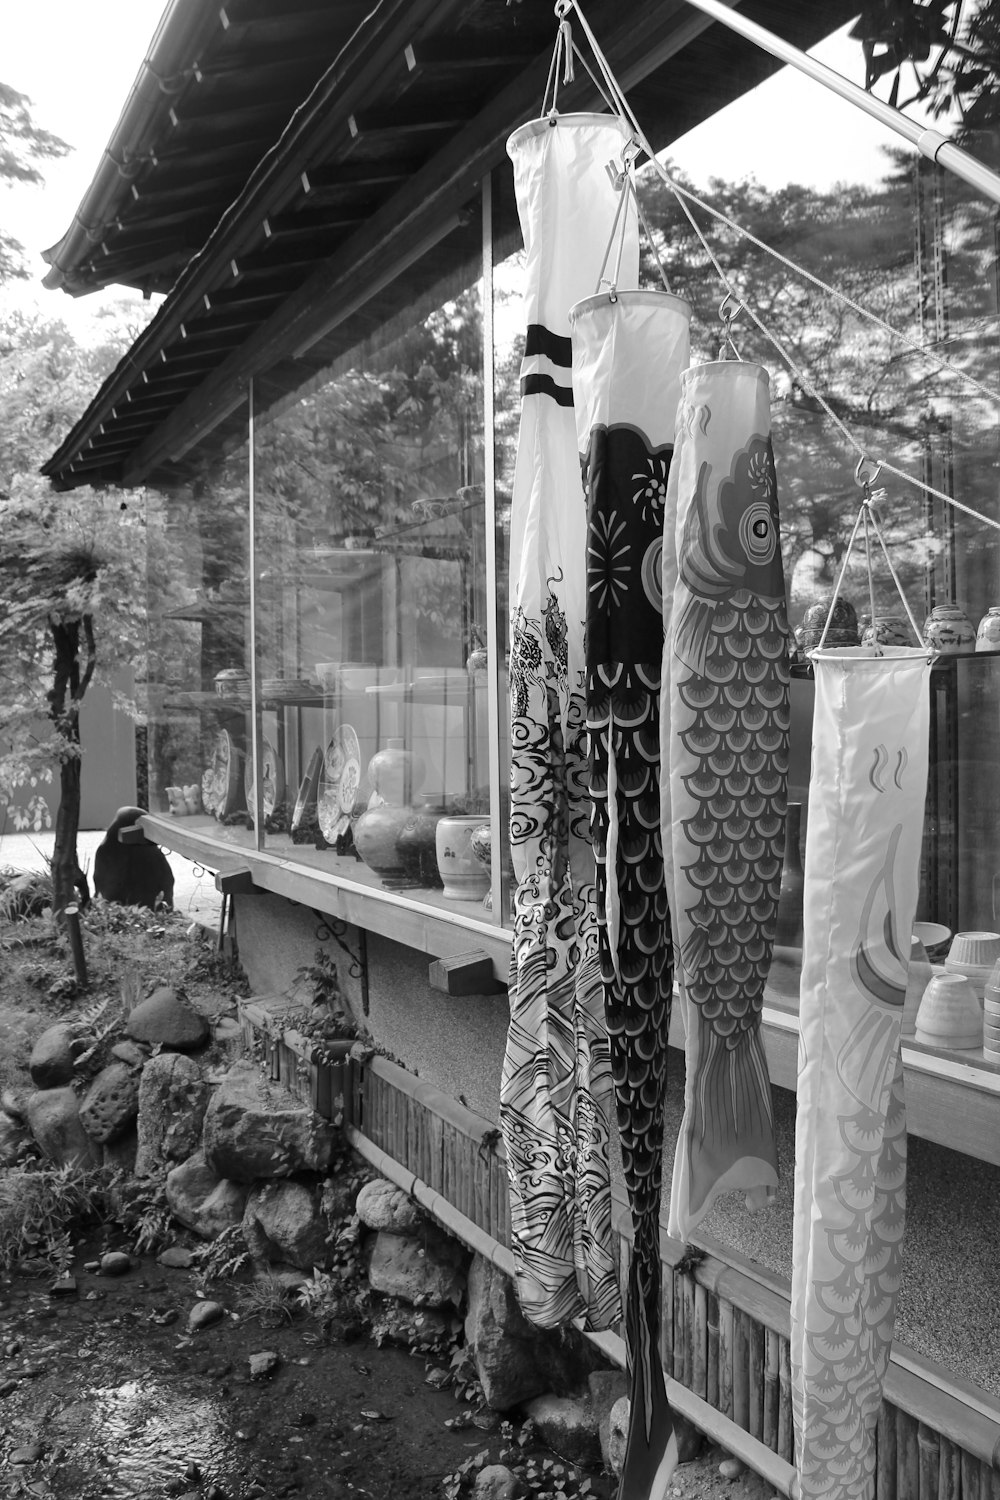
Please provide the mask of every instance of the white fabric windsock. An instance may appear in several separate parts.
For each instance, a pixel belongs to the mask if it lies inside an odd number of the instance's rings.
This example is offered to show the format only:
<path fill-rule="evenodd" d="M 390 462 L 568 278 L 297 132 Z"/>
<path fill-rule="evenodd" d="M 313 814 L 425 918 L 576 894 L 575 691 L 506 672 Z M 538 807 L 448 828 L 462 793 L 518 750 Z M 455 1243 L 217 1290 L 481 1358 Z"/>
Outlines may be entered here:
<path fill-rule="evenodd" d="M 815 703 L 805 865 L 803 967 L 801 980 L 790 1350 L 798 1477 L 801 1499 L 874 1500 L 875 1430 L 892 1338 L 905 1214 L 905 1115 L 899 1045 L 918 883 L 928 760 L 930 666 L 926 649 L 861 647 L 814 653 Z"/>

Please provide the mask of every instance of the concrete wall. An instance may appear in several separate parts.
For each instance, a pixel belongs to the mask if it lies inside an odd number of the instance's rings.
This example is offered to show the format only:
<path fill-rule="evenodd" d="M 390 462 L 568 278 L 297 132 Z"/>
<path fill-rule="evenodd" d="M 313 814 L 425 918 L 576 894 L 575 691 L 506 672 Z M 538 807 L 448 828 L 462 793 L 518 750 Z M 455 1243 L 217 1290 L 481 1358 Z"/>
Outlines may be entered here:
<path fill-rule="evenodd" d="M 320 944 L 322 917 L 308 908 L 273 895 L 235 898 L 236 935 L 240 962 L 256 995 L 288 992 L 295 983 L 298 967 L 313 963 L 318 945 L 337 958 L 340 980 L 356 1017 L 368 1028 L 379 1047 L 400 1064 L 491 1121 L 498 1118 L 500 1081 L 509 1015 L 507 994 L 453 998 L 428 984 L 429 955 L 351 927 L 342 938 L 359 961 L 367 958 L 367 994 L 361 978 L 350 974 L 350 958 L 328 938 Z"/>

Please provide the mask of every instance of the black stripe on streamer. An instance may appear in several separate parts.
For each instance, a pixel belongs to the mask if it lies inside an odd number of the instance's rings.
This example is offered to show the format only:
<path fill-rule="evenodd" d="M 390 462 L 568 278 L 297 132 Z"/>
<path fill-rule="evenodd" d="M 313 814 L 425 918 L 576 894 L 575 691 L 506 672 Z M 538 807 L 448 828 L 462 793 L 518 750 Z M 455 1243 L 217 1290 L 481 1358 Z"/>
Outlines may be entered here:
<path fill-rule="evenodd" d="M 574 405 L 572 389 L 557 382 L 549 375 L 533 374 L 522 377 L 520 387 L 522 397 L 534 395 L 547 395 L 554 399 L 559 406 L 570 407 Z"/>
<path fill-rule="evenodd" d="M 543 355 L 553 363 L 570 369 L 572 361 L 572 343 L 570 338 L 556 335 L 543 325 L 529 324 L 526 331 L 524 357 L 535 355 Z"/>

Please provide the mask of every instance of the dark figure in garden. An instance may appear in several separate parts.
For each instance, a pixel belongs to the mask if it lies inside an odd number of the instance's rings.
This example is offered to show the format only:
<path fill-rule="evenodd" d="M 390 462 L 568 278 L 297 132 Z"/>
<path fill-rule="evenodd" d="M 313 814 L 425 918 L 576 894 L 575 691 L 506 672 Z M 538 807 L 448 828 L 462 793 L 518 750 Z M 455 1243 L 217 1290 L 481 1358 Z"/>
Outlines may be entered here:
<path fill-rule="evenodd" d="M 169 863 L 160 848 L 152 842 L 125 844 L 119 843 L 119 831 L 136 823 L 145 810 L 131 805 L 119 809 L 94 857 L 94 886 L 96 894 L 118 904 L 147 906 L 153 909 L 159 902 L 172 907 L 174 879 Z"/>

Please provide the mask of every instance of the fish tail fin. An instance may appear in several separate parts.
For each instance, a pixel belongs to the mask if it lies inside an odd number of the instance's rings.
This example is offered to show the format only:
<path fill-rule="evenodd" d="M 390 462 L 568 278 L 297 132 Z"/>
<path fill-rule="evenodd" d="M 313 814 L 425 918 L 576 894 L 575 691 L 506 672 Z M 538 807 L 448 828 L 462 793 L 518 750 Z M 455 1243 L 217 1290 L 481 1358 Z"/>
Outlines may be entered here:
<path fill-rule="evenodd" d="M 771 1089 L 765 1052 L 758 1025 L 726 1038 L 718 1035 L 695 1006 L 690 1006 L 685 1111 L 676 1151 L 668 1233 L 685 1241 L 720 1193 L 743 1189 L 754 1207 L 772 1197 L 778 1181 Z"/>
<path fill-rule="evenodd" d="M 626 1308 L 626 1337 L 630 1375 L 630 1401 L 627 1440 L 618 1493 L 619 1500 L 664 1500 L 677 1460 L 677 1443 L 659 1351 L 660 1299 L 660 1271 L 657 1233 L 650 1233 L 651 1245 L 639 1245 L 644 1226 L 638 1226 L 636 1245 L 630 1267 Z"/>

